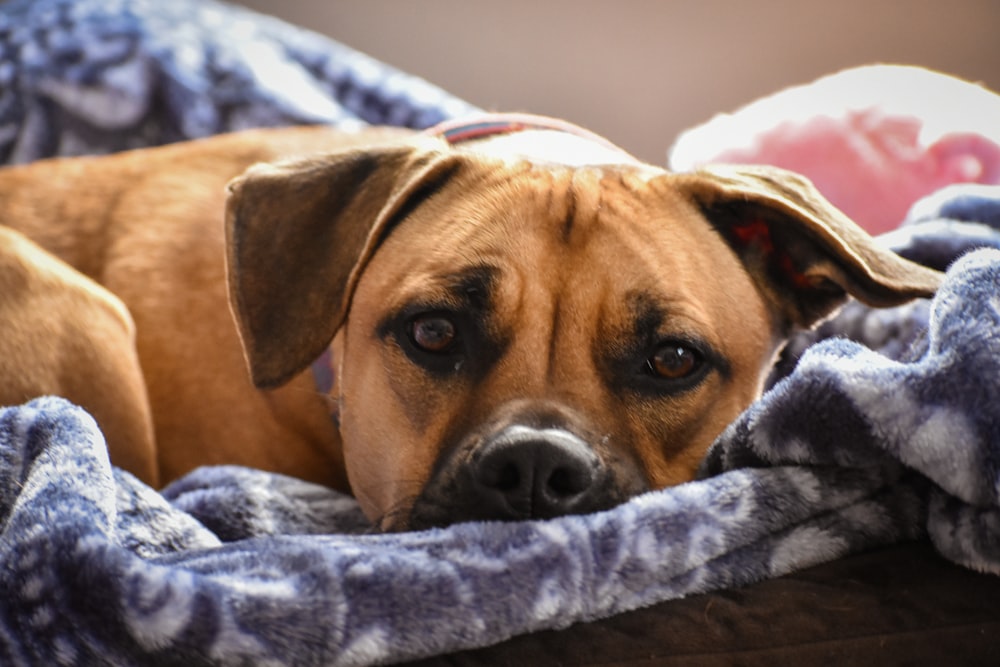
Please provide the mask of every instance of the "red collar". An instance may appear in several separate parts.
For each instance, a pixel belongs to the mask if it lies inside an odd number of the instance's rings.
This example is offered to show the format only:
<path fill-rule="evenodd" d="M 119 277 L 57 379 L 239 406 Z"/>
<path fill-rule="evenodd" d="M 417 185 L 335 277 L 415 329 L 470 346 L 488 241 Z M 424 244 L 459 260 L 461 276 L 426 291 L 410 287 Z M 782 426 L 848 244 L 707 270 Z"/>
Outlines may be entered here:
<path fill-rule="evenodd" d="M 603 137 L 572 123 L 558 119 L 539 115 L 516 113 L 485 113 L 443 122 L 424 131 L 428 135 L 440 137 L 452 145 L 493 136 L 532 130 L 544 130 L 564 132 L 584 138 L 616 151 L 623 152 L 621 148 L 615 145 Z"/>

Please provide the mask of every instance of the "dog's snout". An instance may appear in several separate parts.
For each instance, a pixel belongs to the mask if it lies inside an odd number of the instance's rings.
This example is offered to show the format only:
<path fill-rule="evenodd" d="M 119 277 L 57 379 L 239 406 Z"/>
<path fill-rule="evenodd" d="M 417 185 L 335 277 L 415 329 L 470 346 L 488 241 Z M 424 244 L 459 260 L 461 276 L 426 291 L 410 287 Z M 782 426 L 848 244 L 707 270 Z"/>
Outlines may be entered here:
<path fill-rule="evenodd" d="M 569 427 L 535 419 L 530 416 L 469 439 L 440 461 L 438 469 L 415 500 L 409 514 L 388 528 L 419 529 L 465 521 L 546 519 L 573 514 L 586 514 L 608 509 L 647 488 L 639 469 L 627 459 L 613 455 L 606 460 L 607 441 L 602 438 L 599 449 Z"/>
<path fill-rule="evenodd" d="M 548 518 L 589 509 L 594 491 L 603 476 L 603 468 L 599 458 L 584 441 L 563 429 L 539 429 L 523 426 L 512 426 L 481 446 L 474 456 L 471 472 L 475 491 L 487 512 L 498 518 Z"/>

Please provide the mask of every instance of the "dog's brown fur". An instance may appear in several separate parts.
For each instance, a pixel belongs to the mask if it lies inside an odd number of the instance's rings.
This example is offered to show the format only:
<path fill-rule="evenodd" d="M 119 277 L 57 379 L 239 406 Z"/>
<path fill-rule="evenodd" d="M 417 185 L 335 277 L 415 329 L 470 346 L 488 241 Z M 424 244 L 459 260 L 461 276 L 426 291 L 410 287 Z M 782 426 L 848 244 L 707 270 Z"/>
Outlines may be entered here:
<path fill-rule="evenodd" d="M 319 128 L 251 132 L 100 158 L 48 161 L 0 171 L 0 223 L 21 232 L 0 236 L 3 326 L 20 334 L 0 337 L 1 401 L 14 404 L 41 393 L 61 393 L 91 409 L 108 438 L 112 459 L 153 484 L 166 482 L 201 464 L 234 463 L 282 472 L 344 489 L 350 486 L 368 515 L 384 528 L 420 527 L 465 519 L 522 515 L 479 508 L 463 472 L 478 460 L 481 446 L 517 425 L 556 430 L 588 445 L 587 465 L 601 470 L 601 492 L 588 501 L 523 515 L 545 515 L 605 507 L 639 491 L 689 480 L 708 445 L 759 393 L 763 376 L 789 332 L 826 316 L 850 293 L 879 306 L 933 293 L 940 276 L 881 250 L 803 181 L 778 170 L 721 168 L 691 175 L 672 175 L 641 164 L 574 167 L 486 156 L 392 133 L 345 135 Z M 405 340 L 421 313 L 443 314 L 460 324 L 462 349 L 450 349 L 446 369 Z M 666 341 L 695 347 L 708 368 L 689 385 L 649 376 L 643 364 Z M 319 395 L 307 367 L 332 342 L 339 373 L 332 396 Z M 225 227 L 226 184 L 252 164 L 314 153 L 318 155 L 253 169 L 233 182 Z"/>
<path fill-rule="evenodd" d="M 103 286 L 125 303 L 136 325 L 138 364 L 127 368 L 133 376 L 140 366 L 149 407 L 132 409 L 147 402 L 133 381 L 87 386 L 88 368 L 66 353 L 67 336 L 50 341 L 45 332 L 65 329 L 64 321 L 75 322 L 73 330 L 95 328 L 90 338 L 106 341 L 96 348 L 110 352 L 86 364 L 127 366 L 136 353 L 128 343 L 127 330 L 115 338 L 101 336 L 96 329 L 125 324 L 128 316 L 112 309 L 110 317 L 94 317 L 71 306 L 35 311 L 33 320 L 4 317 L 4 329 L 16 325 L 35 346 L 30 355 L 9 351 L 7 335 L 0 337 L 0 357 L 17 366 L 16 374 L 36 382 L 30 389 L 5 382 L 15 370 L 5 369 L 0 401 L 14 405 L 43 392 L 67 396 L 87 407 L 100 402 L 107 417 L 97 416 L 113 452 L 131 452 L 131 457 L 116 456 L 114 460 L 152 484 L 165 483 L 201 464 L 228 463 L 258 466 L 346 489 L 337 433 L 330 421 L 326 398 L 316 394 L 311 378 L 304 373 L 280 389 L 261 393 L 249 381 L 238 335 L 230 313 L 226 283 L 223 215 L 228 181 L 256 162 L 339 149 L 370 138 L 312 128 L 289 131 L 260 130 L 104 157 L 47 160 L 0 170 L 0 223 L 19 231 L 82 274 Z M 6 309 L 15 299 L 6 279 L 2 285 Z M 49 286 L 29 285 L 26 293 L 37 299 Z M 79 308 L 92 310 L 95 297 L 88 295 Z M 58 372 L 39 374 L 38 368 L 58 368 Z"/>

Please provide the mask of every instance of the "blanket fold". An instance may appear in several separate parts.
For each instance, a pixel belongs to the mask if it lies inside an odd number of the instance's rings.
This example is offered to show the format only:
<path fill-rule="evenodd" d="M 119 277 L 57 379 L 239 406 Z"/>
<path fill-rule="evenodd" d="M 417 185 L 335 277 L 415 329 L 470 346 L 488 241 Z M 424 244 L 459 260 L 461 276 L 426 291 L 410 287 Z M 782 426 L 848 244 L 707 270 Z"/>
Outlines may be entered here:
<path fill-rule="evenodd" d="M 357 536 L 309 535 L 315 528 L 315 513 L 306 511 L 269 522 L 290 504 L 283 491 L 291 491 L 308 508 L 350 507 L 341 495 L 306 484 L 234 467 L 200 472 L 219 482 L 200 513 L 204 519 L 214 507 L 226 513 L 250 494 L 260 512 L 248 507 L 247 535 L 226 543 L 126 473 L 110 469 L 93 419 L 60 399 L 42 399 L 0 414 L 0 447 L 7 458 L 25 461 L 12 485 L 23 490 L 5 503 L 0 580 L 9 595 L 0 607 L 5 632 L 0 648 L 5 664 L 156 664 L 191 659 L 233 663 L 243 660 L 289 664 L 356 664 L 418 656 L 497 641 L 517 633 L 593 619 L 687 593 L 744 583 L 876 544 L 912 537 L 913 514 L 921 503 L 894 483 L 867 471 L 771 469 L 752 474 L 743 470 L 637 499 L 611 512 L 544 522 L 469 524 L 427 533 Z M 865 527 L 874 511 L 884 520 L 880 531 Z M 176 497 L 198 513 L 189 491 Z M 825 484 L 838 492 L 816 495 Z M 820 540 L 828 532 L 842 537 Z"/>

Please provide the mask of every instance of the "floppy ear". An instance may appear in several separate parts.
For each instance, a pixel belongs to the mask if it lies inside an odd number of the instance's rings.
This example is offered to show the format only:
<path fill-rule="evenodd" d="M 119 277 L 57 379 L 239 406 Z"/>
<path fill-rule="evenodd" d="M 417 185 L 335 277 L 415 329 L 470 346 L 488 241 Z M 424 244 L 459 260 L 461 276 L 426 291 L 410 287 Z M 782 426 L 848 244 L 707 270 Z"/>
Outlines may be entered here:
<path fill-rule="evenodd" d="M 410 146 L 352 150 L 283 163 L 256 165 L 230 183 L 226 211 L 227 269 L 230 299 L 254 384 L 262 388 L 273 388 L 286 382 L 320 356 L 345 319 L 358 274 L 383 238 L 413 207 L 443 184 L 457 168 L 456 160 L 439 152 Z"/>
<path fill-rule="evenodd" d="M 772 167 L 715 165 L 691 173 L 674 175 L 679 187 L 686 192 L 739 256 L 786 326 L 808 327 L 829 314 L 850 295 L 872 306 L 883 307 L 897 305 L 913 298 L 933 296 L 943 276 L 938 272 L 909 261 L 878 245 L 872 237 L 826 200 L 807 179 L 795 173 Z"/>

